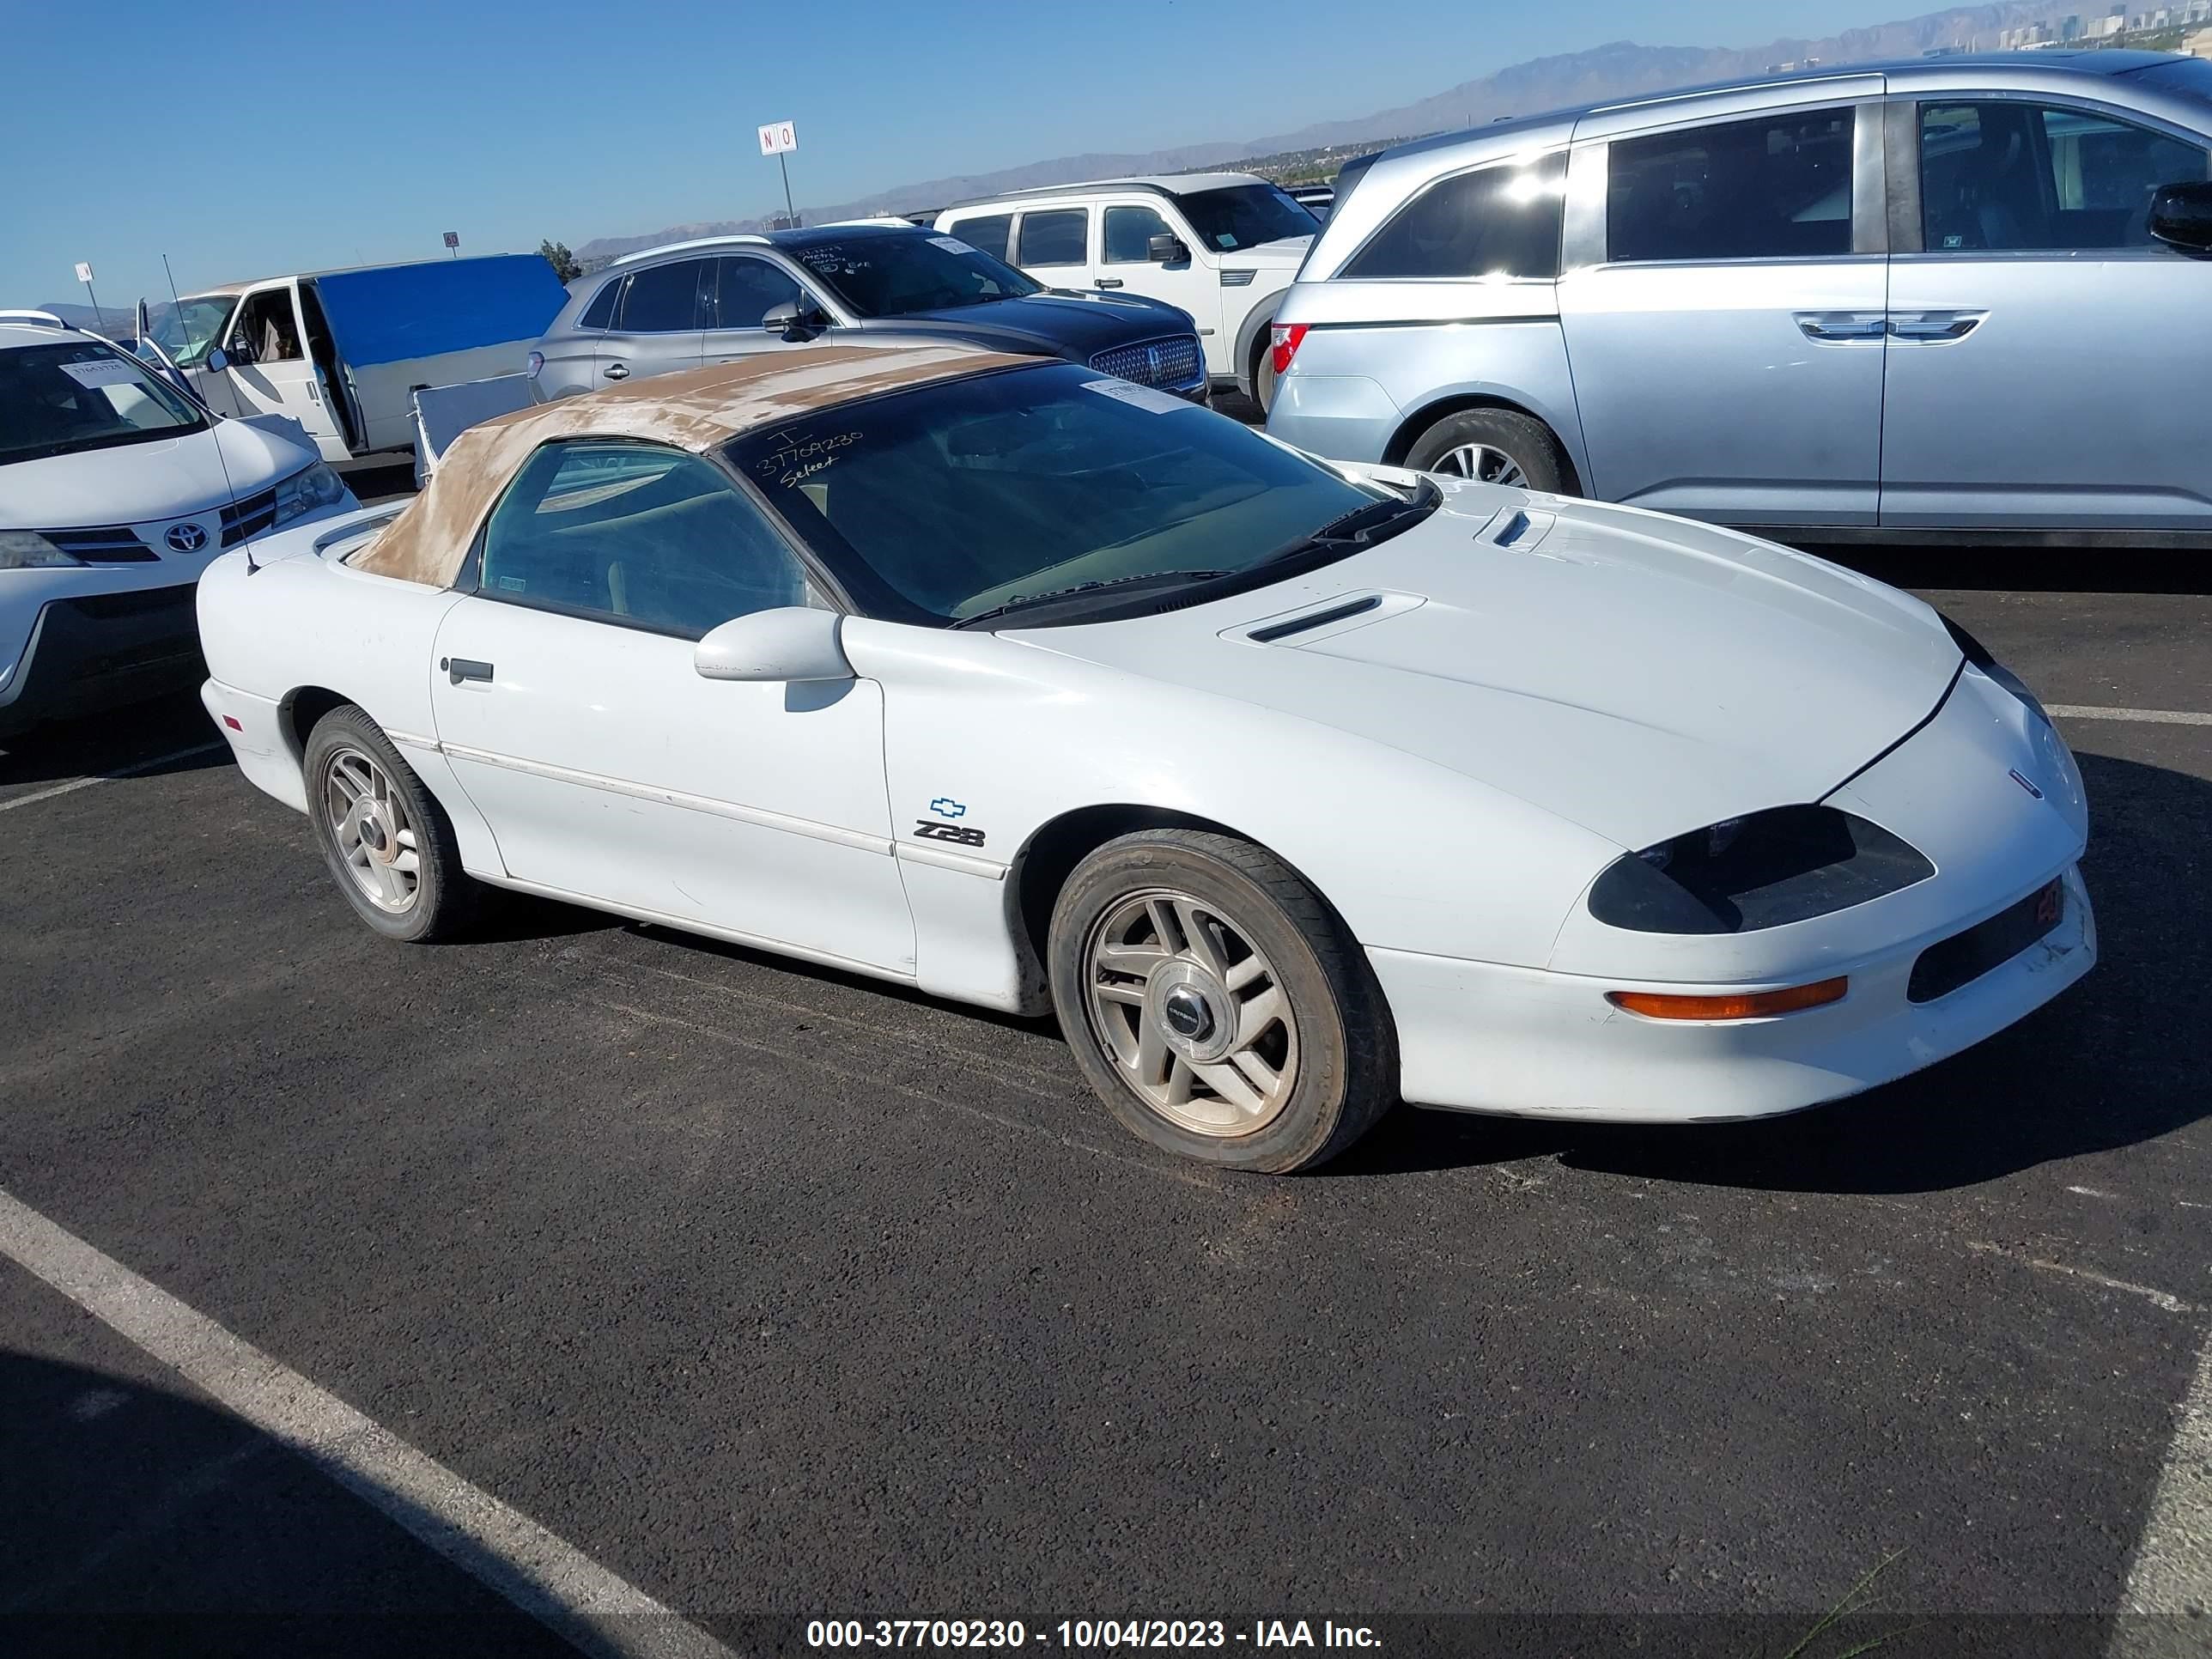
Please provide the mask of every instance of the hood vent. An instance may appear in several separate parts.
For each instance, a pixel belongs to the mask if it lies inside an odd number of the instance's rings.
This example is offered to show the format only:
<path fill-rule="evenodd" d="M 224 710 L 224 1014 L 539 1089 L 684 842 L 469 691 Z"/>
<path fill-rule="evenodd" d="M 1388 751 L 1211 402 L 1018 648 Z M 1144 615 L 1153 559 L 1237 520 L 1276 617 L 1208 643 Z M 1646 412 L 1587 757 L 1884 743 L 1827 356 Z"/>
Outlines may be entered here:
<path fill-rule="evenodd" d="M 1380 593 L 1370 593 L 1250 630 L 1245 637 L 1256 643 L 1267 644 L 1332 624 L 1379 609 L 1383 602 Z"/>

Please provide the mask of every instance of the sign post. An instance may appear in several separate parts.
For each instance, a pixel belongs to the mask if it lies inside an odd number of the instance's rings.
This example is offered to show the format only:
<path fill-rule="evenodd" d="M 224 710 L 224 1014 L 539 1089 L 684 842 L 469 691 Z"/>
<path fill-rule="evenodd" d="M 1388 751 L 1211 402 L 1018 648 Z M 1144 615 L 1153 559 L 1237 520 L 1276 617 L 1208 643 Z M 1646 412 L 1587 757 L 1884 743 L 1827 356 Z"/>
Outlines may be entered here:
<path fill-rule="evenodd" d="M 775 155 L 778 159 L 787 199 L 787 217 L 790 227 L 797 228 L 798 221 L 793 201 L 785 156 L 796 149 L 795 126 L 791 121 L 762 125 L 757 131 L 763 155 Z"/>
<path fill-rule="evenodd" d="M 103 334 L 106 331 L 104 318 L 93 288 L 94 271 L 90 263 L 78 261 L 74 267 L 76 278 L 85 285 L 94 312 L 99 328 Z"/>
<path fill-rule="evenodd" d="M 449 256 L 457 258 L 459 238 L 457 231 L 448 230 L 443 233 L 443 244 L 449 251 Z"/>

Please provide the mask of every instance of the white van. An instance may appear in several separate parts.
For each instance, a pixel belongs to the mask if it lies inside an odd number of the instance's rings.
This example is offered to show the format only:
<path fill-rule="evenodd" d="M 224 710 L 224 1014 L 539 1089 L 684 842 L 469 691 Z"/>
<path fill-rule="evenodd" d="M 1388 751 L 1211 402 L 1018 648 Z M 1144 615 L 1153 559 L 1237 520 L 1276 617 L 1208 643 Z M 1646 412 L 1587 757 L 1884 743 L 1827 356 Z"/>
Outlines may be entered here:
<path fill-rule="evenodd" d="M 240 416 L 274 413 L 297 419 L 328 462 L 398 458 L 414 446 L 413 392 L 520 372 L 529 350 L 567 301 L 567 290 L 544 257 L 530 254 L 441 260 L 272 277 L 204 291 L 152 310 L 151 336 L 215 411 Z"/>
<path fill-rule="evenodd" d="M 1122 290 L 1175 304 L 1196 319 L 1212 386 L 1242 391 L 1266 407 L 1273 392 L 1268 326 L 1320 224 L 1311 214 L 1278 186 L 1249 174 L 1212 173 L 1112 179 L 1018 191 L 955 204 L 939 214 L 935 228 L 1008 262 L 1050 288 Z"/>

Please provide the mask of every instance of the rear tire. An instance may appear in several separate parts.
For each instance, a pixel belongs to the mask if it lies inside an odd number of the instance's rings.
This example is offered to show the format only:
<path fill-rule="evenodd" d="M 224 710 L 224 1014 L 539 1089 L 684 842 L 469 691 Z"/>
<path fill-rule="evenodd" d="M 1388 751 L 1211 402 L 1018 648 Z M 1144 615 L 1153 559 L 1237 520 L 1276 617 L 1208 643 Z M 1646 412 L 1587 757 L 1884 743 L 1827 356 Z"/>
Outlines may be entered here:
<path fill-rule="evenodd" d="M 1276 389 L 1276 380 L 1270 343 L 1271 330 L 1262 328 L 1251 367 L 1250 380 L 1253 399 L 1259 408 L 1264 420 L 1271 407 Z"/>
<path fill-rule="evenodd" d="M 1404 465 L 1411 469 L 1551 493 L 1565 489 L 1568 473 L 1564 451 L 1544 422 L 1515 410 L 1485 408 L 1462 411 L 1440 419 L 1424 431 L 1407 453 Z"/>
<path fill-rule="evenodd" d="M 1071 873 L 1054 905 L 1047 947 L 1054 1003 L 1079 1068 L 1123 1125 L 1158 1147 L 1214 1166 L 1277 1173 L 1314 1168 L 1356 1143 L 1397 1098 L 1395 1029 L 1366 957 L 1341 921 L 1305 881 L 1264 849 L 1224 834 L 1158 829 L 1122 836 L 1096 850 Z"/>
<path fill-rule="evenodd" d="M 483 889 L 464 873 L 451 823 L 442 809 L 374 722 L 356 705 L 335 708 L 315 724 L 307 745 L 302 768 L 311 826 L 333 878 L 357 915 L 378 933 L 409 943 L 452 938 L 473 921 Z"/>

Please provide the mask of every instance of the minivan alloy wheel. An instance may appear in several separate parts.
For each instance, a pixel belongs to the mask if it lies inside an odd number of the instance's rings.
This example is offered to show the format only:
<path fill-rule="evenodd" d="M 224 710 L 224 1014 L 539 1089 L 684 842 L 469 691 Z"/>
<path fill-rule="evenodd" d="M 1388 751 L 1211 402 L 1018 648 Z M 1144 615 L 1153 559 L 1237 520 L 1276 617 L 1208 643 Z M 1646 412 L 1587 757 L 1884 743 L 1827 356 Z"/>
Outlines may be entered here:
<path fill-rule="evenodd" d="M 1487 483 L 1519 486 L 1528 483 L 1522 466 L 1505 451 L 1480 443 L 1468 443 L 1447 450 L 1434 461 L 1429 470 L 1439 474 L 1464 477 Z"/>
<path fill-rule="evenodd" d="M 1131 895 L 1107 912 L 1091 933 L 1087 950 L 1087 1012 L 1095 1034 L 1113 1058 L 1125 1081 L 1152 1109 L 1187 1131 L 1215 1138 L 1255 1133 L 1279 1115 L 1297 1082 L 1299 1051 L 1297 1022 L 1290 1000 L 1272 963 L 1233 919 L 1186 892 L 1162 888 Z"/>

